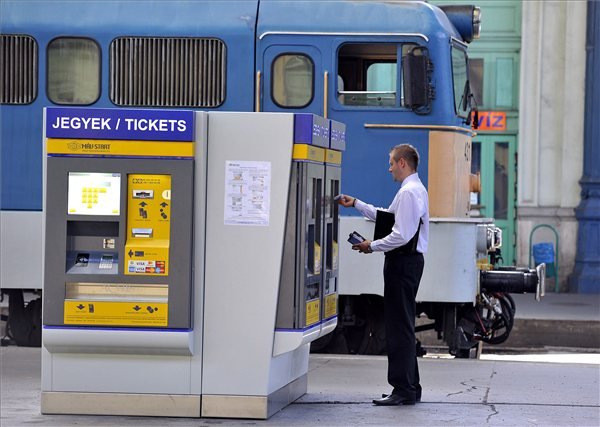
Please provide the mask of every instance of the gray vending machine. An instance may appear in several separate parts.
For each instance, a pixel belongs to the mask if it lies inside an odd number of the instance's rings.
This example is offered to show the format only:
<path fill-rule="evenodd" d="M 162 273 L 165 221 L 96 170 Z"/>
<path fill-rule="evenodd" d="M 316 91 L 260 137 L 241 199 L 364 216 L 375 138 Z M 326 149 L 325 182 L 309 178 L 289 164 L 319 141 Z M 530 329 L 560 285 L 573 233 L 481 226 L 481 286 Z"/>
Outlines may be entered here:
<path fill-rule="evenodd" d="M 158 110 L 72 108 L 45 109 L 45 258 L 41 413 L 248 418 L 265 419 L 307 392 L 309 344 L 335 328 L 337 317 L 337 209 L 331 198 L 339 189 L 341 155 L 330 147 L 330 121 L 317 116 L 277 113 L 202 112 Z"/>

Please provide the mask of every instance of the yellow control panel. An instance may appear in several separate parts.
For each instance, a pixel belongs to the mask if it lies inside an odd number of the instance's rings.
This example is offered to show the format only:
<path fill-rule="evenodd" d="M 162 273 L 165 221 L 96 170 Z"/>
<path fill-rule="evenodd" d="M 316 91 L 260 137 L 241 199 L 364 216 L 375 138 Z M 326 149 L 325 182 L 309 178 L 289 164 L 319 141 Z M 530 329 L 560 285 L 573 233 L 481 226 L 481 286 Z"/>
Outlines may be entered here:
<path fill-rule="evenodd" d="M 127 235 L 125 247 L 125 275 L 141 275 L 164 276 L 168 275 L 169 269 L 170 227 L 171 193 L 171 175 L 140 174 L 128 174 Z"/>

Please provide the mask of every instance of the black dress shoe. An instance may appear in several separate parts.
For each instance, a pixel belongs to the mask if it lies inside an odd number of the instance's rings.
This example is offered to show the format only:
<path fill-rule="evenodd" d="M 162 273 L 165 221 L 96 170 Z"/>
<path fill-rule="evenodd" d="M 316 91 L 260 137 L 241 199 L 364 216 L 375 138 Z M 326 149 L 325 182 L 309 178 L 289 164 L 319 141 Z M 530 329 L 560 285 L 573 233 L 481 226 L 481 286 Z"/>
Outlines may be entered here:
<path fill-rule="evenodd" d="M 421 402 L 421 393 L 418 393 L 416 396 L 416 402 Z M 383 395 L 382 393 L 382 398 L 385 398 L 389 396 L 389 395 L 384 393 Z"/>
<path fill-rule="evenodd" d="M 375 405 L 382 406 L 411 405 L 415 405 L 416 401 L 413 399 L 406 398 L 402 396 L 394 394 L 392 394 L 378 399 L 374 399 L 373 402 Z"/>

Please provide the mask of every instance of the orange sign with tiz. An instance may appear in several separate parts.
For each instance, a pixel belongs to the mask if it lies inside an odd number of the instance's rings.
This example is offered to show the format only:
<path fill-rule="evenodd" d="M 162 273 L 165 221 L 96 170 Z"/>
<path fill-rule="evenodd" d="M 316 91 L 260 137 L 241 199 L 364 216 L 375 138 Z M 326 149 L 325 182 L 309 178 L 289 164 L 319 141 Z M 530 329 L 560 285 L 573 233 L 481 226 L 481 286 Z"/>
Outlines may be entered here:
<path fill-rule="evenodd" d="M 479 111 L 478 116 L 479 114 L 478 126 L 477 131 L 506 131 L 506 112 L 490 111 Z M 472 121 L 473 125 L 474 128 L 474 123 Z"/>

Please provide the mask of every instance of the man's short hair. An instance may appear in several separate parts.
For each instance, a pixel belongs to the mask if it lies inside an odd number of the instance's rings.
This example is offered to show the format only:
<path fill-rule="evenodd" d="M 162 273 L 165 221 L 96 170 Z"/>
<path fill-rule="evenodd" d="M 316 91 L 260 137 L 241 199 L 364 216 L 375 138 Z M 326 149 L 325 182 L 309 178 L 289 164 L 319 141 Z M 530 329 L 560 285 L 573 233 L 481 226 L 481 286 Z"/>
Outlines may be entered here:
<path fill-rule="evenodd" d="M 415 147 L 409 144 L 400 144 L 393 147 L 389 152 L 392 153 L 393 159 L 397 162 L 401 158 L 405 159 L 411 168 L 416 171 L 418 167 L 419 161 L 419 155 Z"/>

